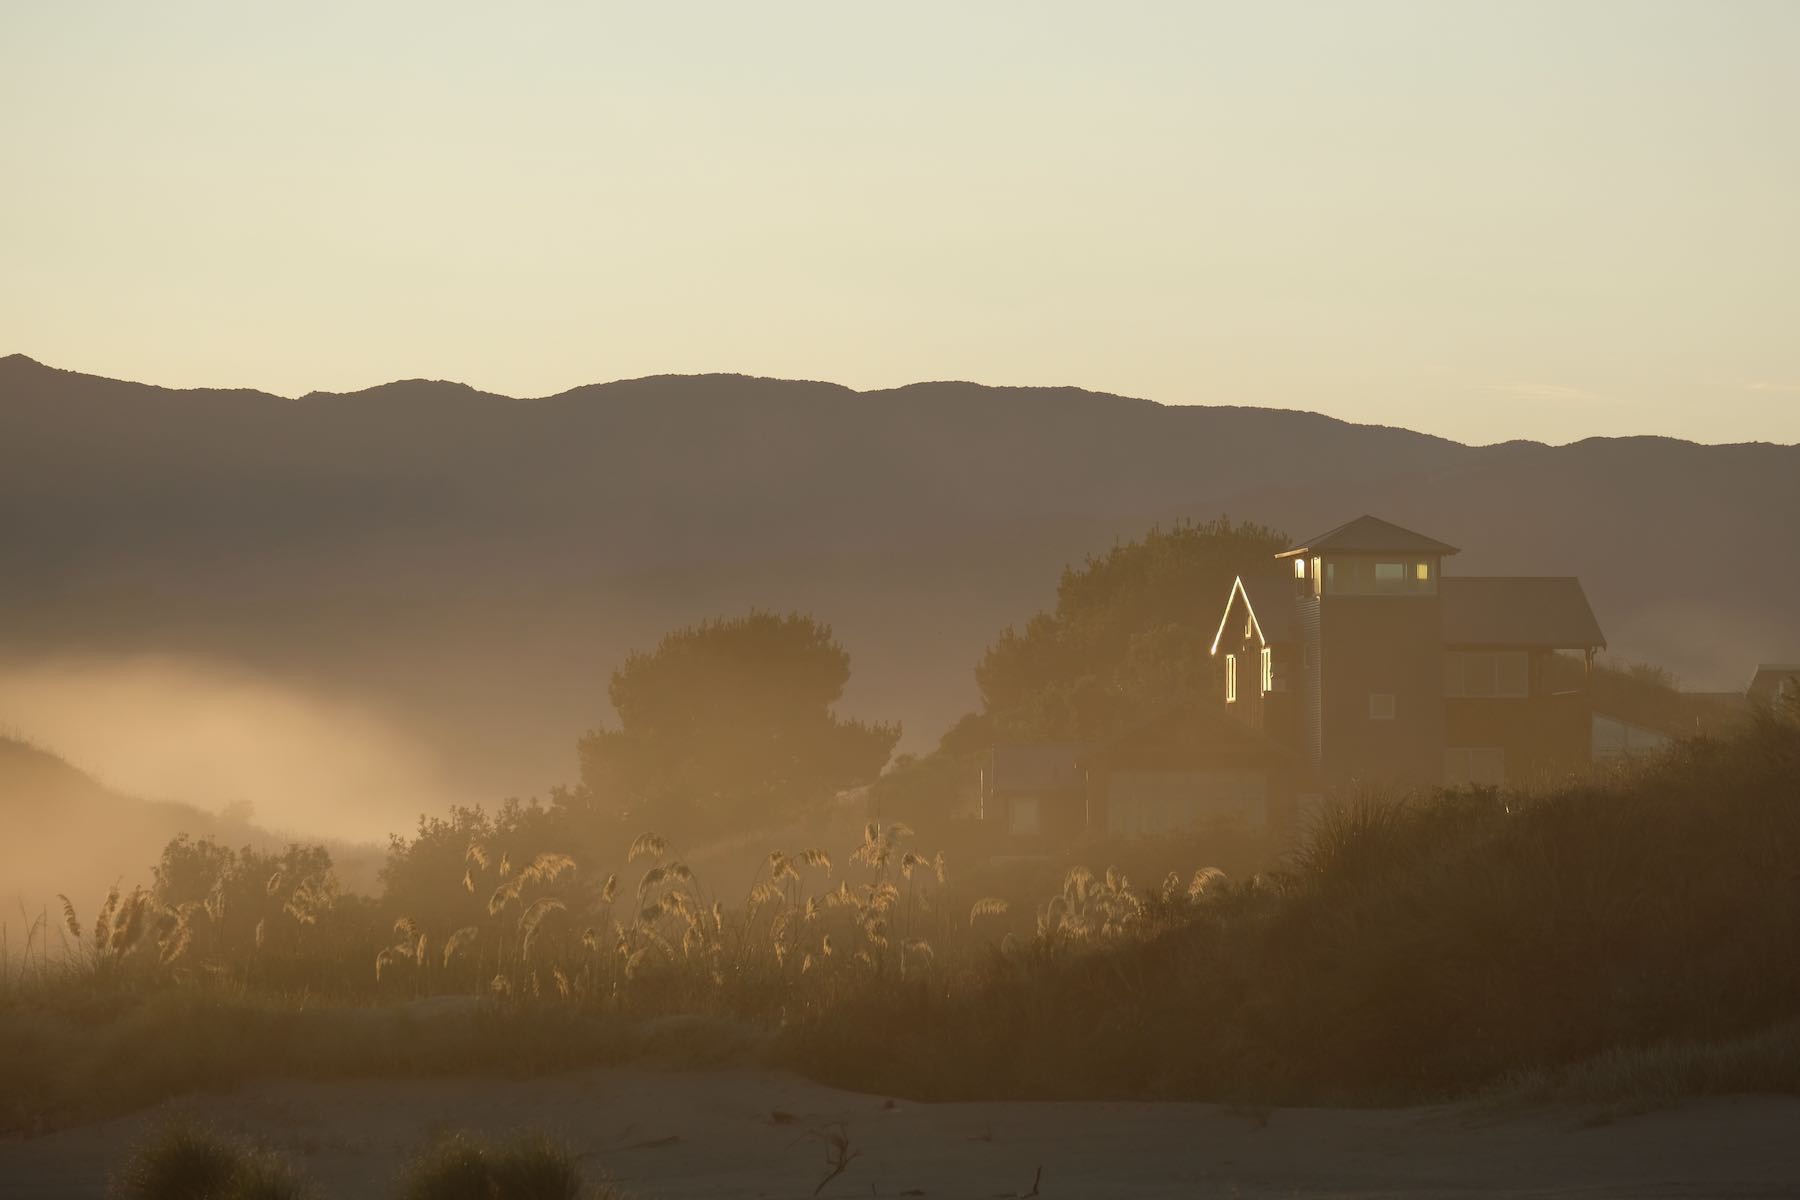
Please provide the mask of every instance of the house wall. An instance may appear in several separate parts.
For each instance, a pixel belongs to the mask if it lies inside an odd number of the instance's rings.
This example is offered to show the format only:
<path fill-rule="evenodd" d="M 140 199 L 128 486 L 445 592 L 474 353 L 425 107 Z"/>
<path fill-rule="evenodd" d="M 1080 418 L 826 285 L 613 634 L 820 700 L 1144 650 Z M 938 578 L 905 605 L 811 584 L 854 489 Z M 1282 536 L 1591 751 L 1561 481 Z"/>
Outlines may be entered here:
<path fill-rule="evenodd" d="M 1296 666 L 1297 700 L 1295 718 L 1299 745 L 1308 764 L 1315 772 L 1322 769 L 1323 744 L 1322 665 L 1323 658 L 1321 609 L 1323 601 L 1314 595 L 1296 598 L 1297 623 L 1300 630 L 1300 663 Z"/>
<path fill-rule="evenodd" d="M 1445 747 L 1498 748 L 1505 753 L 1505 782 L 1516 783 L 1563 775 L 1580 768 L 1589 760 L 1591 712 L 1585 695 L 1537 696 L 1521 699 L 1446 699 L 1445 704 Z"/>
<path fill-rule="evenodd" d="M 1436 595 L 1376 596 L 1327 596 L 1320 600 L 1318 701 L 1321 717 L 1321 769 L 1329 779 L 1433 784 L 1442 780 L 1445 729 L 1443 621 L 1441 599 Z M 1391 719 L 1371 717 L 1371 695 L 1392 695 L 1395 707 Z"/>
<path fill-rule="evenodd" d="M 1107 773 L 1105 833 L 1118 837 L 1151 836 L 1200 829 L 1214 823 L 1233 824 L 1255 830 L 1269 825 L 1271 786 L 1268 770 L 1254 767 L 1184 769 L 1118 769 Z"/>
<path fill-rule="evenodd" d="M 1087 796 L 1084 790 L 1033 792 L 999 793 L 990 798 L 991 815 L 1009 837 L 1029 844 L 1065 845 L 1079 838 L 1088 827 Z M 1027 811 L 1035 808 L 1035 829 L 1029 827 L 1033 822 L 1020 820 L 1025 816 L 1022 807 Z"/>
<path fill-rule="evenodd" d="M 1515 783 L 1565 775 L 1584 766 L 1591 757 L 1591 702 L 1585 692 L 1559 691 L 1567 682 L 1556 673 L 1553 653 L 1545 649 L 1531 652 L 1529 696 L 1502 698 L 1445 698 L 1445 748 L 1498 748 L 1505 754 L 1505 782 Z M 1483 647 L 1453 647 L 1456 651 Z"/>

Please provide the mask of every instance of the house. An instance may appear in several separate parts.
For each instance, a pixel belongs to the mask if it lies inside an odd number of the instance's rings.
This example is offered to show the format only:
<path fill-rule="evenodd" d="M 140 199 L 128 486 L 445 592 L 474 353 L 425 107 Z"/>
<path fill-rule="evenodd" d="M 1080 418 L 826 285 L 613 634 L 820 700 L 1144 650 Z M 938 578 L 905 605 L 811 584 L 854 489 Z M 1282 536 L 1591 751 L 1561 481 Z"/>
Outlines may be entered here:
<path fill-rule="evenodd" d="M 1276 555 L 1270 563 L 1234 579 L 1211 648 L 1223 677 L 1222 702 L 1164 714 L 1102 745 L 994 746 L 982 778 L 983 812 L 1023 846 L 1048 847 L 1086 833 L 1131 837 L 1200 829 L 1221 821 L 1249 828 L 1291 829 L 1309 803 L 1352 786 L 1489 786 L 1565 776 L 1590 765 L 1655 752 L 1681 737 L 1721 730 L 1749 709 L 1746 699 L 1686 693 L 1594 664 L 1607 642 L 1579 580 L 1570 576 L 1460 576 L 1444 570 L 1459 548 L 1367 514 Z M 1800 691 L 1800 666 L 1762 666 L 1748 689 L 1751 700 Z"/>
<path fill-rule="evenodd" d="M 1800 664 L 1760 664 L 1746 690 L 1747 697 L 1754 703 L 1773 705 L 1782 697 L 1800 698 Z"/>
<path fill-rule="evenodd" d="M 1593 716 L 1585 684 L 1593 656 L 1606 642 L 1578 580 L 1571 577 L 1446 576 L 1443 564 L 1458 548 L 1372 516 L 1363 516 L 1275 556 L 1284 569 L 1243 576 L 1235 581 L 1211 651 L 1224 659 L 1226 709 L 1301 755 L 1322 791 L 1353 782 L 1490 784 L 1564 772 L 1592 758 Z"/>
<path fill-rule="evenodd" d="M 1098 745 L 1076 743 L 998 744 L 989 749 L 981 770 L 981 817 L 1004 835 L 1011 853 L 1050 852 L 1086 836 L 1139 837 L 1192 831 L 1222 825 L 1257 831 L 1287 821 L 1300 770 L 1293 755 L 1271 738 L 1227 716 L 1214 702 L 1189 705 L 1166 712 Z"/>
<path fill-rule="evenodd" d="M 1255 831 L 1282 825 L 1292 817 L 1289 809 L 1302 773 L 1294 756 L 1268 735 L 1232 719 L 1213 704 L 1197 704 L 1169 711 L 1091 750 L 1080 759 L 1087 779 L 1090 829 L 1114 837 L 1156 836 L 1226 825 Z"/>
<path fill-rule="evenodd" d="M 1002 829 L 1023 848 L 1073 840 L 1089 827 L 1087 775 L 1082 760 L 1091 747 L 1078 743 L 1002 744 L 989 748 L 982 766 L 980 780 L 980 818 Z"/>

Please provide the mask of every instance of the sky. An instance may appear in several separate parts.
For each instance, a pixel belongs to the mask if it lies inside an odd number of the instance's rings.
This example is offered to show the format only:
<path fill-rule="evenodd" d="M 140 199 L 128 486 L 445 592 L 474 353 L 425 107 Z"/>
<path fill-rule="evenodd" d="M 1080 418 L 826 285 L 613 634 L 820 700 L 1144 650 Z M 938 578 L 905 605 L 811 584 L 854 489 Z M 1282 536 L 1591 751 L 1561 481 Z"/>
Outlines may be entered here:
<path fill-rule="evenodd" d="M 251 386 L 289 396 L 426 376 L 524 397 L 643 374 L 726 371 L 884 387 L 926 379 L 1078 386 L 1174 402 L 1300 408 L 1480 442 L 1652 433 L 1709 441 L 1800 441 L 1800 2 L 1739 0 L 1390 0 L 1234 3 L 578 3 L 0 3 L 0 347 L 59 367 L 174 386 Z"/>

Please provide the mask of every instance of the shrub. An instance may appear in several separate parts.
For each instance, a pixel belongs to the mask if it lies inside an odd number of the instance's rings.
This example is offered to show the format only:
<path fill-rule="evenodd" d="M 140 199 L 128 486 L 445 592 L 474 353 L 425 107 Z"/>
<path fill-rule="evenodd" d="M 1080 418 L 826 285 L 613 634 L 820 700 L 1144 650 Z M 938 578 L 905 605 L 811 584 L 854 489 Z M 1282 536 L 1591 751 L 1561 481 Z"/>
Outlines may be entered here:
<path fill-rule="evenodd" d="M 113 1185 L 115 1194 L 127 1200 L 302 1200 L 314 1194 L 291 1165 L 271 1151 L 254 1149 L 220 1135 L 210 1127 L 190 1120 L 176 1120 L 152 1129 L 137 1145 Z"/>
<path fill-rule="evenodd" d="M 594 1189 L 588 1185 L 575 1156 L 568 1148 L 540 1133 L 527 1132 L 499 1142 L 484 1140 L 464 1131 L 432 1143 L 412 1161 L 405 1172 L 400 1193 L 402 1200 L 608 1200 L 618 1195 L 609 1188 Z"/>

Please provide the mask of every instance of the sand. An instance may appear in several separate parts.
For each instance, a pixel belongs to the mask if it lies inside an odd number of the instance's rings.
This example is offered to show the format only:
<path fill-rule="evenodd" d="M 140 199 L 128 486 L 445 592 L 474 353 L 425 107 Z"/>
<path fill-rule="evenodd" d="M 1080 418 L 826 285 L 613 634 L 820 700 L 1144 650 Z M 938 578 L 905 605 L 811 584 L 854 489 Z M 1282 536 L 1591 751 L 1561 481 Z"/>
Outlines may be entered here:
<path fill-rule="evenodd" d="M 1747 1097 L 1696 1101 L 1678 1108 L 1606 1120 L 1559 1109 L 1496 1116 L 1465 1109 L 1235 1111 L 1208 1104 L 1103 1102 L 922 1104 L 834 1090 L 773 1071 L 594 1070 L 547 1078 L 257 1083 L 229 1093 L 185 1097 L 121 1119 L 0 1144 L 0 1197 L 98 1197 L 132 1139 L 169 1112 L 195 1112 L 227 1131 L 266 1141 L 300 1160 L 327 1197 L 389 1197 L 401 1162 L 422 1142 L 441 1131 L 464 1127 L 493 1133 L 532 1126 L 561 1136 L 582 1152 L 590 1171 L 643 1198 L 810 1196 L 826 1173 L 826 1147 L 815 1132 L 841 1128 L 859 1155 L 820 1195 L 831 1197 L 962 1197 L 986 1200 L 1036 1193 L 1043 1198 L 1174 1197 L 1456 1197 L 1483 1196 L 1767 1197 L 1800 1195 L 1800 1097 Z"/>

